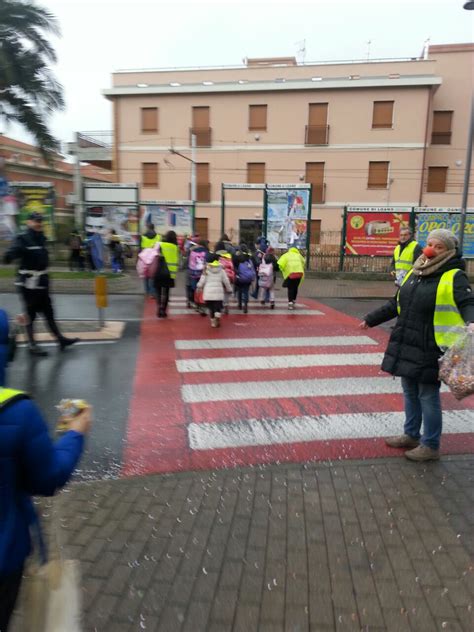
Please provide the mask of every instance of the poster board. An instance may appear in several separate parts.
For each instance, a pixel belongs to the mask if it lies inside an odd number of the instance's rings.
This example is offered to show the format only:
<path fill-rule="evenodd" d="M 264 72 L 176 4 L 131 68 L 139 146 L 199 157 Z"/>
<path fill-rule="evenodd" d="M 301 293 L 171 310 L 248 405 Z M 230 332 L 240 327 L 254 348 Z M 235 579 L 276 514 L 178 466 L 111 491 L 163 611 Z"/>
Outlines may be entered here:
<path fill-rule="evenodd" d="M 392 256 L 394 249 L 398 243 L 400 226 L 410 226 L 411 207 L 347 207 L 346 213 L 344 255 Z"/>
<path fill-rule="evenodd" d="M 433 230 L 441 228 L 451 230 L 459 239 L 461 217 L 460 208 L 450 208 L 436 207 L 432 208 L 420 207 L 416 209 L 416 239 L 422 246 L 426 245 L 428 234 Z M 467 258 L 474 258 L 474 209 L 467 209 L 466 220 L 464 230 L 463 257 Z"/>
<path fill-rule="evenodd" d="M 265 190 L 266 194 L 265 213 L 265 227 L 266 237 L 273 248 L 278 249 L 286 249 L 290 247 L 296 247 L 300 249 L 306 249 L 308 244 L 311 213 L 310 200 L 310 187 L 292 187 L 286 188 L 268 185 Z"/>
<path fill-rule="evenodd" d="M 10 182 L 10 188 L 11 196 L 15 198 L 17 209 L 17 215 L 16 213 L 18 227 L 22 229 L 26 226 L 26 222 L 30 213 L 35 212 L 40 213 L 43 217 L 43 230 L 45 235 L 48 240 L 55 240 L 54 210 L 55 198 L 55 191 L 51 183 L 47 182 Z M 10 204 L 15 204 L 11 200 Z"/>
<path fill-rule="evenodd" d="M 169 231 L 173 231 L 178 235 L 191 235 L 194 231 L 194 214 L 192 204 L 180 204 L 160 203 L 152 203 L 142 204 L 143 211 L 141 223 L 143 231 L 148 223 L 154 224 L 155 230 L 159 235 L 163 236 Z"/>
<path fill-rule="evenodd" d="M 104 206 L 95 205 L 85 207 L 85 224 L 84 228 L 86 233 L 99 233 L 105 237 L 110 230 L 114 229 L 123 242 L 132 245 L 138 245 L 140 234 L 139 226 L 138 207 L 134 206 L 114 206 L 110 205 Z"/>

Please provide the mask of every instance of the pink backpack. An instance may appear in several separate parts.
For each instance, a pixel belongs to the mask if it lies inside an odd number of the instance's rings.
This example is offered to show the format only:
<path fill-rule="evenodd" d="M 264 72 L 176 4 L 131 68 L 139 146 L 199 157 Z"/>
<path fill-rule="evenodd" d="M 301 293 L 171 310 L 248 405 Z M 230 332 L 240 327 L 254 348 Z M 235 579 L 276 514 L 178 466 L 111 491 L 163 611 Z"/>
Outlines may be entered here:
<path fill-rule="evenodd" d="M 266 289 L 271 288 L 273 284 L 273 267 L 272 263 L 267 263 L 263 260 L 258 269 L 259 286 Z"/>
<path fill-rule="evenodd" d="M 194 250 L 190 251 L 188 263 L 188 267 L 193 278 L 199 278 L 204 269 L 206 264 L 206 260 L 207 252 L 203 249 L 198 251 Z"/>
<path fill-rule="evenodd" d="M 138 254 L 136 267 L 139 278 L 153 278 L 156 272 L 158 262 L 159 248 L 154 247 L 150 248 L 145 248 Z"/>
<path fill-rule="evenodd" d="M 233 264 L 232 259 L 231 259 L 227 257 L 219 257 L 219 262 L 222 266 L 231 284 L 235 282 L 235 270 Z"/>

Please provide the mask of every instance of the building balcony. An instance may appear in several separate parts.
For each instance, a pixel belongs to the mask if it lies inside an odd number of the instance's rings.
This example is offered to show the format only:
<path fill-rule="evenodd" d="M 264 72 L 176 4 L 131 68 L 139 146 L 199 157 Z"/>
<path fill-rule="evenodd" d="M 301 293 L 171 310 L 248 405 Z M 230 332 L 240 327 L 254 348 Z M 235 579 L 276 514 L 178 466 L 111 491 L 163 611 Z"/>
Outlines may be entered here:
<path fill-rule="evenodd" d="M 190 135 L 190 147 L 192 144 L 192 135 L 194 134 L 196 137 L 196 147 L 210 147 L 212 144 L 212 128 L 208 127 L 193 127 L 189 129 Z"/>
<path fill-rule="evenodd" d="M 450 132 L 432 132 L 431 143 L 433 145 L 441 144 L 442 145 L 447 145 L 451 144 L 451 139 L 452 133 Z"/>
<path fill-rule="evenodd" d="M 305 145 L 327 145 L 329 136 L 329 125 L 307 125 L 305 128 Z"/>
<path fill-rule="evenodd" d="M 92 131 L 90 132 L 78 132 L 77 137 L 77 142 L 68 143 L 68 152 L 74 155 L 78 155 L 81 161 L 89 163 L 102 168 L 110 170 L 112 166 L 113 131 Z"/>
<path fill-rule="evenodd" d="M 196 188 L 196 198 L 195 202 L 208 203 L 211 201 L 211 183 L 197 183 Z M 189 186 L 189 197 L 192 201 L 192 196 L 191 183 Z"/>

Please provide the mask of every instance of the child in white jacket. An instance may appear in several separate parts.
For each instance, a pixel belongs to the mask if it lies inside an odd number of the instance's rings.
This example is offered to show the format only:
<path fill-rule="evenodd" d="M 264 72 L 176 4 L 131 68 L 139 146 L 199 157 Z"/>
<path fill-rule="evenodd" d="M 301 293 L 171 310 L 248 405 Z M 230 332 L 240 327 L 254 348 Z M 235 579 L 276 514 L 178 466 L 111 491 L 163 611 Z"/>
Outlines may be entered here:
<path fill-rule="evenodd" d="M 219 327 L 221 318 L 224 298 L 224 292 L 231 292 L 232 288 L 227 275 L 218 260 L 218 255 L 213 255 L 198 283 L 197 288 L 203 290 L 203 298 L 208 308 L 212 327 Z"/>

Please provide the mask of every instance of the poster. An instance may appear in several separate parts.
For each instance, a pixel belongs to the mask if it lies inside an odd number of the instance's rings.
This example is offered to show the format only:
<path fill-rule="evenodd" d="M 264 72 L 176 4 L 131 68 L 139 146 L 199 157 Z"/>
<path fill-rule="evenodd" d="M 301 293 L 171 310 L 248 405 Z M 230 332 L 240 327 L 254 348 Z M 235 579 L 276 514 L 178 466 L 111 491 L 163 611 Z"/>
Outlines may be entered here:
<path fill-rule="evenodd" d="M 400 226 L 409 226 L 411 207 L 387 207 L 383 208 L 367 207 L 348 207 L 346 218 L 346 232 L 345 255 L 392 256 L 394 249 L 398 243 Z"/>
<path fill-rule="evenodd" d="M 300 249 L 305 249 L 307 245 L 309 206 L 309 189 L 275 189 L 267 188 L 267 209 L 266 236 L 271 246 L 278 249 L 286 249 L 290 247 L 296 247 Z"/>
<path fill-rule="evenodd" d="M 460 224 L 461 216 L 458 208 L 454 209 L 429 209 L 423 208 L 423 212 L 416 213 L 416 239 L 422 246 L 426 245 L 427 237 L 432 230 L 443 228 L 450 230 L 459 238 Z M 464 230 L 464 235 L 463 256 L 469 258 L 474 258 L 474 209 L 468 209 Z"/>
<path fill-rule="evenodd" d="M 98 232 L 106 239 L 110 230 L 114 229 L 124 243 L 137 246 L 140 233 L 139 228 L 138 209 L 134 206 L 87 206 L 85 216 L 85 229 L 86 233 L 94 233 Z"/>
<path fill-rule="evenodd" d="M 37 212 L 43 214 L 43 230 L 45 235 L 48 240 L 54 240 L 55 236 L 54 217 L 55 192 L 51 183 L 17 182 L 12 182 L 10 186 L 11 194 L 15 197 L 18 210 L 17 220 L 20 228 L 24 227 L 29 214 L 33 212 Z"/>
<path fill-rule="evenodd" d="M 193 232 L 193 215 L 191 206 L 154 205 L 145 205 L 142 223 L 144 230 L 146 223 L 153 223 L 155 227 L 155 231 L 163 237 L 168 231 L 173 230 L 178 235 L 191 235 Z"/>
<path fill-rule="evenodd" d="M 0 241 L 9 241 L 14 238 L 17 231 L 17 224 L 16 217 L 18 213 L 18 205 L 15 195 L 7 194 L 0 198 Z"/>

